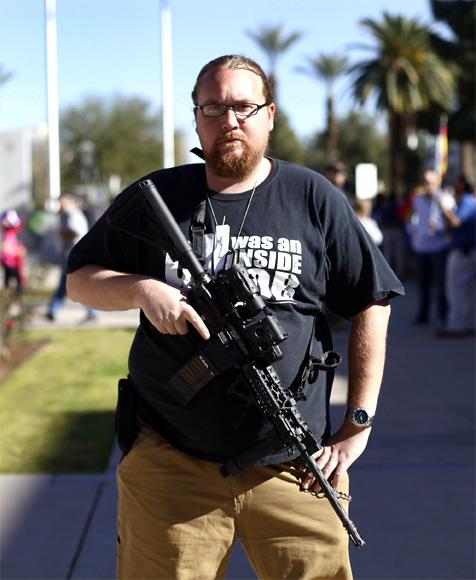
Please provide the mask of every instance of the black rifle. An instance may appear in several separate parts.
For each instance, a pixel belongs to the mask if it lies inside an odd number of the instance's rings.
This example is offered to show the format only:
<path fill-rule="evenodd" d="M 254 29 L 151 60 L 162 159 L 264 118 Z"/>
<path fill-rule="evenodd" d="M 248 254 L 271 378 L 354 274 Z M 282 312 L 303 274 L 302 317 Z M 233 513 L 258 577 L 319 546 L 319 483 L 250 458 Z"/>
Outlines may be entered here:
<path fill-rule="evenodd" d="M 337 514 L 355 546 L 360 547 L 366 544 L 338 500 L 335 491 L 323 475 L 312 455 L 322 449 L 298 409 L 294 398 L 290 392 L 284 389 L 277 373 L 271 364 L 283 358 L 279 345 L 287 336 L 277 319 L 267 307 L 244 266 L 236 264 L 212 277 L 204 268 L 197 258 L 170 211 L 151 180 L 145 180 L 140 182 L 130 198 L 110 215 L 109 220 L 115 226 L 121 228 L 121 221 L 134 205 L 145 200 L 148 207 L 159 222 L 162 239 L 174 259 L 191 274 L 192 282 L 188 298 L 189 302 L 202 317 L 212 336 L 208 341 L 197 339 L 197 354 L 180 369 L 169 382 L 170 392 L 185 404 L 213 377 L 232 367 L 237 369 L 248 388 L 251 400 L 256 404 L 273 427 L 262 441 L 241 455 L 226 462 L 220 469 L 223 476 L 233 475 L 254 463 L 268 454 L 286 448 L 291 456 L 298 453 L 298 462 L 315 477 L 323 493 Z M 139 234 L 142 239 L 153 241 Z M 122 228 L 132 234 L 136 232 Z"/>

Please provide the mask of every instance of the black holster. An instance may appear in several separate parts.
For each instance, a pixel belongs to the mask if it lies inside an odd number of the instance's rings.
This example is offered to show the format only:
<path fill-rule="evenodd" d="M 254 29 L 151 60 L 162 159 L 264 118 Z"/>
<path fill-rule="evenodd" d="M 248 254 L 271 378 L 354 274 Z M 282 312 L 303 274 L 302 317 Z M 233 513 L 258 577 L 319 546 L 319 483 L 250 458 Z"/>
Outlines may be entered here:
<path fill-rule="evenodd" d="M 138 424 L 137 419 L 138 413 L 139 397 L 131 381 L 127 378 L 121 378 L 118 384 L 118 397 L 115 416 L 115 429 L 118 445 L 125 456 L 128 453 L 138 433 Z"/>

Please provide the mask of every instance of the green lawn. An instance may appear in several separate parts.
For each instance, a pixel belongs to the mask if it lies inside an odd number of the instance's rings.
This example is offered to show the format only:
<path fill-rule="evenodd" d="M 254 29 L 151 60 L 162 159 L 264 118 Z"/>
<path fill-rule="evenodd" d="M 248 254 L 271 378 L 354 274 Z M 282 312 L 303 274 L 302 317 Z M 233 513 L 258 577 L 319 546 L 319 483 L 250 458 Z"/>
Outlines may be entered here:
<path fill-rule="evenodd" d="M 106 468 L 114 438 L 114 412 L 118 379 L 126 374 L 128 352 L 133 336 L 133 330 L 115 329 L 77 329 L 65 330 L 34 331 L 27 334 L 28 340 L 48 339 L 48 343 L 31 358 L 10 374 L 0 385 L 0 473 L 44 473 L 101 472 Z"/>

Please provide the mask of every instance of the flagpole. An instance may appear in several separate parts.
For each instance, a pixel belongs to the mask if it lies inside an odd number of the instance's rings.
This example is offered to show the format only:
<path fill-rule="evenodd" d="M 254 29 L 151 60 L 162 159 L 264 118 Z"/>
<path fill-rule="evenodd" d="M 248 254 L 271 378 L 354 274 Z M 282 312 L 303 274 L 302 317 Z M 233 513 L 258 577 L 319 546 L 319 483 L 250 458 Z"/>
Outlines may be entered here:
<path fill-rule="evenodd" d="M 163 142 L 163 163 L 164 167 L 171 167 L 175 165 L 174 154 L 174 140 L 173 85 L 172 48 L 171 12 L 168 0 L 161 0 L 161 59 L 162 81 L 162 120 Z"/>
<path fill-rule="evenodd" d="M 49 195 L 48 204 L 50 210 L 55 210 L 58 205 L 58 200 L 60 196 L 60 158 L 59 135 L 58 104 L 58 83 L 57 60 L 57 39 L 56 16 L 56 0 L 45 0 L 45 7 L 46 17 L 45 21 L 46 29 L 46 79 L 48 134 L 48 155 L 49 177 Z"/>
<path fill-rule="evenodd" d="M 439 129 L 438 136 L 435 143 L 435 172 L 439 177 L 440 181 L 442 183 L 447 171 L 448 155 L 448 141 L 447 118 L 447 114 L 441 114 L 439 120 Z"/>

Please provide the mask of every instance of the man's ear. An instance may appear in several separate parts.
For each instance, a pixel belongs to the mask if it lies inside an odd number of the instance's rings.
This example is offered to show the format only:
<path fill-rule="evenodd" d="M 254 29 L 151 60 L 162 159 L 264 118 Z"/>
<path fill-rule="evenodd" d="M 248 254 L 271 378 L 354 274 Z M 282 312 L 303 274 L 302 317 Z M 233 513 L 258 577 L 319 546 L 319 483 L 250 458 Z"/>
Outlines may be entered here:
<path fill-rule="evenodd" d="M 197 109 L 194 108 L 193 111 L 194 117 L 194 121 L 193 121 L 196 133 L 197 131 Z"/>
<path fill-rule="evenodd" d="M 276 112 L 276 106 L 274 102 L 267 106 L 268 121 L 269 125 L 269 129 L 270 133 L 273 129 L 274 127 L 274 120 Z"/>

